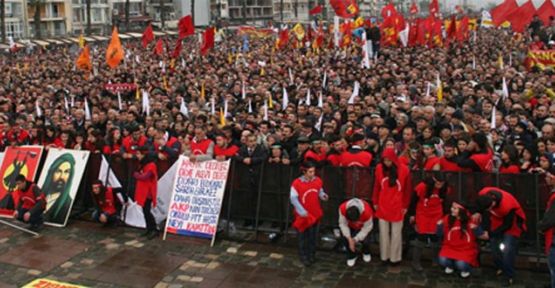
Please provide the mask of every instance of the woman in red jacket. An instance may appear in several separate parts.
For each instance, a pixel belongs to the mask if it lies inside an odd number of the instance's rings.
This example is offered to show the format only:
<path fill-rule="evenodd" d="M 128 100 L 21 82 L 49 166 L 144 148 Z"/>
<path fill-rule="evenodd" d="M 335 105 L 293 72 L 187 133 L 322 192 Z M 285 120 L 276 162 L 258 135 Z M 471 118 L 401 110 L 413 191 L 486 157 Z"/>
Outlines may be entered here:
<path fill-rule="evenodd" d="M 410 216 L 410 224 L 414 223 L 417 237 L 413 244 L 412 251 L 412 266 L 417 271 L 423 271 L 420 261 L 422 252 L 427 243 L 433 243 L 434 257 L 437 253 L 436 246 L 437 248 L 436 228 L 438 221 L 442 219 L 447 212 L 450 206 L 447 202 L 447 196 L 451 194 L 452 190 L 448 184 L 443 173 L 435 172 L 416 186 L 414 192 L 412 199 L 410 212 L 415 211 L 415 216 Z"/>
<path fill-rule="evenodd" d="M 402 260 L 402 234 L 403 220 L 410 202 L 411 190 L 411 181 L 409 171 L 406 165 L 400 163 L 393 149 L 388 148 L 383 151 L 381 161 L 377 166 L 375 173 L 374 189 L 372 197 L 376 216 L 379 220 L 380 248 L 380 257 L 383 262 L 390 261 L 391 264 L 396 265 Z"/>
<path fill-rule="evenodd" d="M 445 216 L 438 222 L 437 229 L 437 233 L 440 238 L 443 238 L 440 252 L 439 253 L 439 262 L 441 266 L 445 267 L 445 274 L 452 274 L 456 268 L 459 271 L 462 278 L 466 278 L 470 275 L 471 267 L 478 267 L 478 249 L 477 238 L 483 239 L 487 237 L 477 224 L 472 221 L 469 213 L 465 206 L 457 202 L 453 202 L 450 210 L 450 214 Z"/>
<path fill-rule="evenodd" d="M 501 160 L 502 162 L 499 168 L 499 173 L 506 174 L 519 174 L 520 172 L 519 162 L 518 151 L 516 147 L 512 145 L 506 145 L 501 153 Z"/>
<path fill-rule="evenodd" d="M 150 240 L 156 238 L 159 234 L 154 217 L 151 213 L 152 208 L 156 207 L 158 174 L 157 176 L 157 168 L 154 162 L 155 156 L 145 151 L 137 151 L 137 158 L 141 161 L 138 170 L 134 174 L 134 178 L 136 179 L 135 192 L 135 202 L 143 208 L 143 212 L 146 224 L 147 231 L 142 235 L 145 236 Z"/>

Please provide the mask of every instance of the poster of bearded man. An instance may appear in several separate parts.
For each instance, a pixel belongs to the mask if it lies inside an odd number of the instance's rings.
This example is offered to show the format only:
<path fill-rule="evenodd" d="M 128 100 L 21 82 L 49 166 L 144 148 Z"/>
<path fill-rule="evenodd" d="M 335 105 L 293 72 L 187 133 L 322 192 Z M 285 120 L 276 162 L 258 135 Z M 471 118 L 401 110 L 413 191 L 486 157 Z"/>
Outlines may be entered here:
<path fill-rule="evenodd" d="M 47 204 L 44 216 L 45 223 L 52 226 L 64 227 L 67 223 L 73 203 L 82 179 L 90 152 L 84 151 L 61 149 L 49 149 L 38 183 L 38 185 L 46 195 Z"/>

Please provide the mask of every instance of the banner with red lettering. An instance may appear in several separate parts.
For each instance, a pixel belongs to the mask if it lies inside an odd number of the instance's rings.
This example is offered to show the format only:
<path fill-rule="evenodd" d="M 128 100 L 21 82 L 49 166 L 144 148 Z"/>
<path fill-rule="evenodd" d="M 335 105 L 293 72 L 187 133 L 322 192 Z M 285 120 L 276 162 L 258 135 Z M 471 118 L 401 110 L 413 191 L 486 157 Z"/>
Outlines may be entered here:
<path fill-rule="evenodd" d="M 118 92 L 124 92 L 135 91 L 137 87 L 138 86 L 134 83 L 108 83 L 104 85 L 104 89 L 114 94 L 116 94 Z"/>
<path fill-rule="evenodd" d="M 540 69 L 555 68 L 555 50 L 529 50 L 527 60 L 528 67 L 531 68 L 535 66 L 539 67 Z"/>
<path fill-rule="evenodd" d="M 176 175 L 173 186 L 164 236 L 164 240 L 167 233 L 212 239 L 212 245 L 213 245 L 215 237 L 229 169 L 230 165 L 230 161 L 220 161 L 190 162 L 188 157 L 180 156 L 178 163 Z"/>
<path fill-rule="evenodd" d="M 68 283 L 60 282 L 44 278 L 40 278 L 42 279 L 37 279 L 23 286 L 23 288 L 86 288 L 85 286 L 77 285 Z"/>

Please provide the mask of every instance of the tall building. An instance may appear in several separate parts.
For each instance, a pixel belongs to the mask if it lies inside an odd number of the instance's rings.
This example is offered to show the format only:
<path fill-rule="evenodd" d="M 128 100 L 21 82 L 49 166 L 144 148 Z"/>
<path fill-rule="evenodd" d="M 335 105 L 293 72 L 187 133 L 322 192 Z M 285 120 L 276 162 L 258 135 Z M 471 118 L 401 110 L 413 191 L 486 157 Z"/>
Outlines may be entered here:
<path fill-rule="evenodd" d="M 274 0 L 229 0 L 229 22 L 238 24 L 241 23 L 245 23 L 263 25 L 270 21 L 274 19 L 273 4 Z"/>
<path fill-rule="evenodd" d="M 110 29 L 112 22 L 110 11 L 110 3 L 106 0 L 91 0 L 91 29 L 93 34 L 109 34 Z M 86 31 L 87 19 L 86 4 L 86 0 L 72 0 L 72 23 L 70 32 L 76 35 Z"/>
<path fill-rule="evenodd" d="M 25 25 L 24 4 L 23 0 L 5 0 L 5 21 L 6 33 L 8 37 L 12 37 L 15 39 L 19 39 L 25 37 Z"/>
<path fill-rule="evenodd" d="M 45 0 L 39 2 L 39 7 L 38 11 L 40 16 L 40 26 L 41 36 L 46 37 L 61 36 L 66 35 L 67 31 L 71 29 L 71 9 L 69 0 Z M 35 21 L 36 16 L 35 12 L 37 10 L 35 5 L 27 4 L 27 19 L 28 24 L 27 29 L 28 33 L 25 33 L 30 37 L 35 37 L 36 33 L 35 28 L 36 28 Z"/>

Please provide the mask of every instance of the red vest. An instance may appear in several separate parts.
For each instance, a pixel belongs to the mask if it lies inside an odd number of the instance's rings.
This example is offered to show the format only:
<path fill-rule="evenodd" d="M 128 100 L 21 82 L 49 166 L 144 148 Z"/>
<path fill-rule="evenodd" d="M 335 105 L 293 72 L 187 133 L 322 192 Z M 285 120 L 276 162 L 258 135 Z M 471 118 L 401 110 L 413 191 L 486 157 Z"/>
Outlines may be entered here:
<path fill-rule="evenodd" d="M 439 157 L 433 156 L 427 159 L 424 165 L 424 169 L 425 171 L 429 171 L 433 170 L 434 166 L 439 165 L 440 161 Z"/>
<path fill-rule="evenodd" d="M 329 161 L 332 166 L 336 167 L 340 166 L 341 156 L 342 155 L 336 154 L 335 153 L 327 156 L 327 160 Z"/>
<path fill-rule="evenodd" d="M 458 219 L 454 222 L 452 227 L 448 227 L 449 223 L 448 222 L 449 216 L 446 215 L 443 219 L 443 239 L 441 249 L 438 256 L 461 261 L 463 261 L 475 267 L 479 265 L 477 260 L 478 254 L 478 247 L 475 235 L 472 229 L 475 225 L 470 220 L 463 234 L 461 228 L 461 224 Z"/>
<path fill-rule="evenodd" d="M 502 165 L 499 169 L 499 173 L 504 174 L 519 174 L 520 172 L 520 167 L 517 165 L 513 164 L 506 167 Z"/>
<path fill-rule="evenodd" d="M 398 222 L 403 220 L 404 216 L 401 209 L 407 209 L 410 203 L 412 184 L 410 178 L 409 171 L 406 165 L 399 163 L 397 170 L 398 175 L 396 185 L 389 186 L 389 179 L 388 175 L 384 174 L 383 164 L 379 163 L 375 171 L 375 178 L 372 198 L 374 204 L 379 206 L 376 212 L 377 218 L 390 222 Z"/>
<path fill-rule="evenodd" d="M 17 190 L 18 200 L 16 203 L 16 206 L 19 201 L 22 201 L 22 208 L 28 210 L 34 207 L 37 202 L 39 201 L 43 201 L 43 208 L 45 208 L 46 203 L 46 199 L 45 194 L 41 191 L 39 195 L 35 195 L 34 189 L 36 188 L 35 184 L 29 184 L 27 190 L 25 191 Z"/>
<path fill-rule="evenodd" d="M 165 147 L 172 148 L 173 145 L 177 142 L 178 142 L 178 139 L 174 137 L 169 137 L 169 138 L 164 146 Z M 158 143 L 154 143 L 154 147 L 156 151 L 158 151 L 160 146 Z M 161 153 L 167 157 L 169 157 L 169 154 L 165 151 L 161 151 Z M 178 151 L 178 153 L 181 153 L 181 151 Z"/>
<path fill-rule="evenodd" d="M 237 146 L 233 145 L 229 145 L 228 147 L 224 148 L 221 147 L 217 145 L 215 145 L 214 150 L 214 156 L 224 156 L 227 158 L 225 159 L 230 158 L 234 156 L 238 153 L 239 149 Z"/>
<path fill-rule="evenodd" d="M 500 193 L 502 197 L 501 201 L 498 206 L 490 210 L 490 215 L 491 229 L 492 231 L 496 229 L 502 225 L 504 218 L 511 210 L 516 209 L 515 218 L 512 225 L 510 229 L 503 233 L 516 237 L 520 237 L 521 233 L 527 230 L 526 225 L 526 216 L 519 202 L 515 199 L 513 195 L 507 192 L 495 187 L 486 187 L 479 191 L 478 195 L 486 195 L 488 191 L 492 190 L 496 191 Z M 517 219 L 519 216 L 522 220 L 522 227 L 518 226 Z"/>
<path fill-rule="evenodd" d="M 440 190 L 434 187 L 432 191 L 432 195 L 427 198 L 426 197 L 427 190 L 425 182 L 420 182 L 415 188 L 415 192 L 418 197 L 418 202 L 416 208 L 416 213 L 415 217 L 416 227 L 417 232 L 421 234 L 435 234 L 436 232 L 437 223 L 443 216 L 443 203 L 444 199 L 441 198 L 439 194 Z"/>
<path fill-rule="evenodd" d="M 470 157 L 477 165 L 480 169 L 481 172 L 484 172 L 491 173 L 493 168 L 493 154 L 492 152 L 489 148 L 487 153 L 485 153 L 475 154 Z"/>
<path fill-rule="evenodd" d="M 144 146 L 146 144 L 147 140 L 146 136 L 142 135 L 140 137 L 138 141 L 134 141 L 133 136 L 129 135 L 122 140 L 122 145 L 124 148 L 125 153 L 129 153 L 135 155 L 140 147 Z"/>
<path fill-rule="evenodd" d="M 373 212 L 371 207 L 368 203 L 368 202 L 361 199 L 359 199 L 363 202 L 364 208 L 364 210 L 357 221 L 351 221 L 347 220 L 349 228 L 353 229 L 354 230 L 361 230 L 365 222 L 369 221 L 373 216 Z M 340 206 L 340 213 L 345 217 L 346 217 L 347 205 L 348 201 L 344 201 Z"/>
<path fill-rule="evenodd" d="M 29 139 L 30 134 L 25 130 L 23 129 L 20 129 L 19 134 L 16 135 L 12 128 L 7 132 L 6 137 L 6 138 L 10 143 L 19 142 L 17 143 L 22 143 Z"/>
<path fill-rule="evenodd" d="M 545 231 L 545 248 L 546 254 L 549 254 L 550 249 L 552 245 L 553 237 L 555 230 L 555 228 L 552 227 Z M 547 208 L 551 207 L 551 206 L 555 200 L 555 193 L 551 193 L 549 200 L 547 202 Z"/>
<path fill-rule="evenodd" d="M 135 200 L 140 206 L 144 206 L 147 199 L 152 199 L 152 207 L 156 207 L 157 189 L 157 182 L 158 178 L 156 165 L 152 161 L 143 167 L 140 172 L 141 174 L 146 173 L 150 171 L 153 176 L 148 179 L 144 180 L 136 179 L 135 196 Z"/>
<path fill-rule="evenodd" d="M 111 187 L 106 187 L 105 195 L 105 199 L 98 199 L 98 204 L 100 208 L 103 212 L 107 214 L 112 215 L 116 213 L 116 208 L 114 202 L 114 200 L 113 191 Z"/>
<path fill-rule="evenodd" d="M 457 163 L 449 160 L 445 157 L 441 157 L 439 160 L 441 171 L 446 172 L 458 172 L 463 170 Z"/>
<path fill-rule="evenodd" d="M 346 151 L 341 154 L 340 161 L 340 166 L 346 167 L 350 167 L 354 166 L 359 167 L 369 167 L 372 161 L 372 154 L 366 151 L 360 150 L 359 151 L 353 152 L 350 151 Z"/>
<path fill-rule="evenodd" d="M 293 181 L 292 186 L 298 193 L 298 199 L 300 203 L 309 215 L 309 217 L 302 217 L 298 215 L 296 211 L 294 211 L 295 220 L 293 226 L 302 232 L 307 228 L 311 226 L 319 221 L 323 215 L 323 212 L 321 208 L 319 197 L 319 193 L 323 186 L 321 179 L 318 177 L 316 177 L 310 181 L 306 182 L 301 180 L 301 178 L 298 178 Z M 305 218 L 312 219 L 308 224 L 305 220 L 304 222 Z"/>
<path fill-rule="evenodd" d="M 324 154 L 319 154 L 314 151 L 310 149 L 308 150 L 307 150 L 304 156 L 304 161 L 308 161 L 312 160 L 313 161 L 318 162 L 322 161 L 326 159 L 326 155 Z"/>
<path fill-rule="evenodd" d="M 207 138 L 198 142 L 197 142 L 196 138 L 192 140 L 190 144 L 190 148 L 193 155 L 204 155 L 207 153 L 208 149 L 212 142 L 213 141 Z"/>

